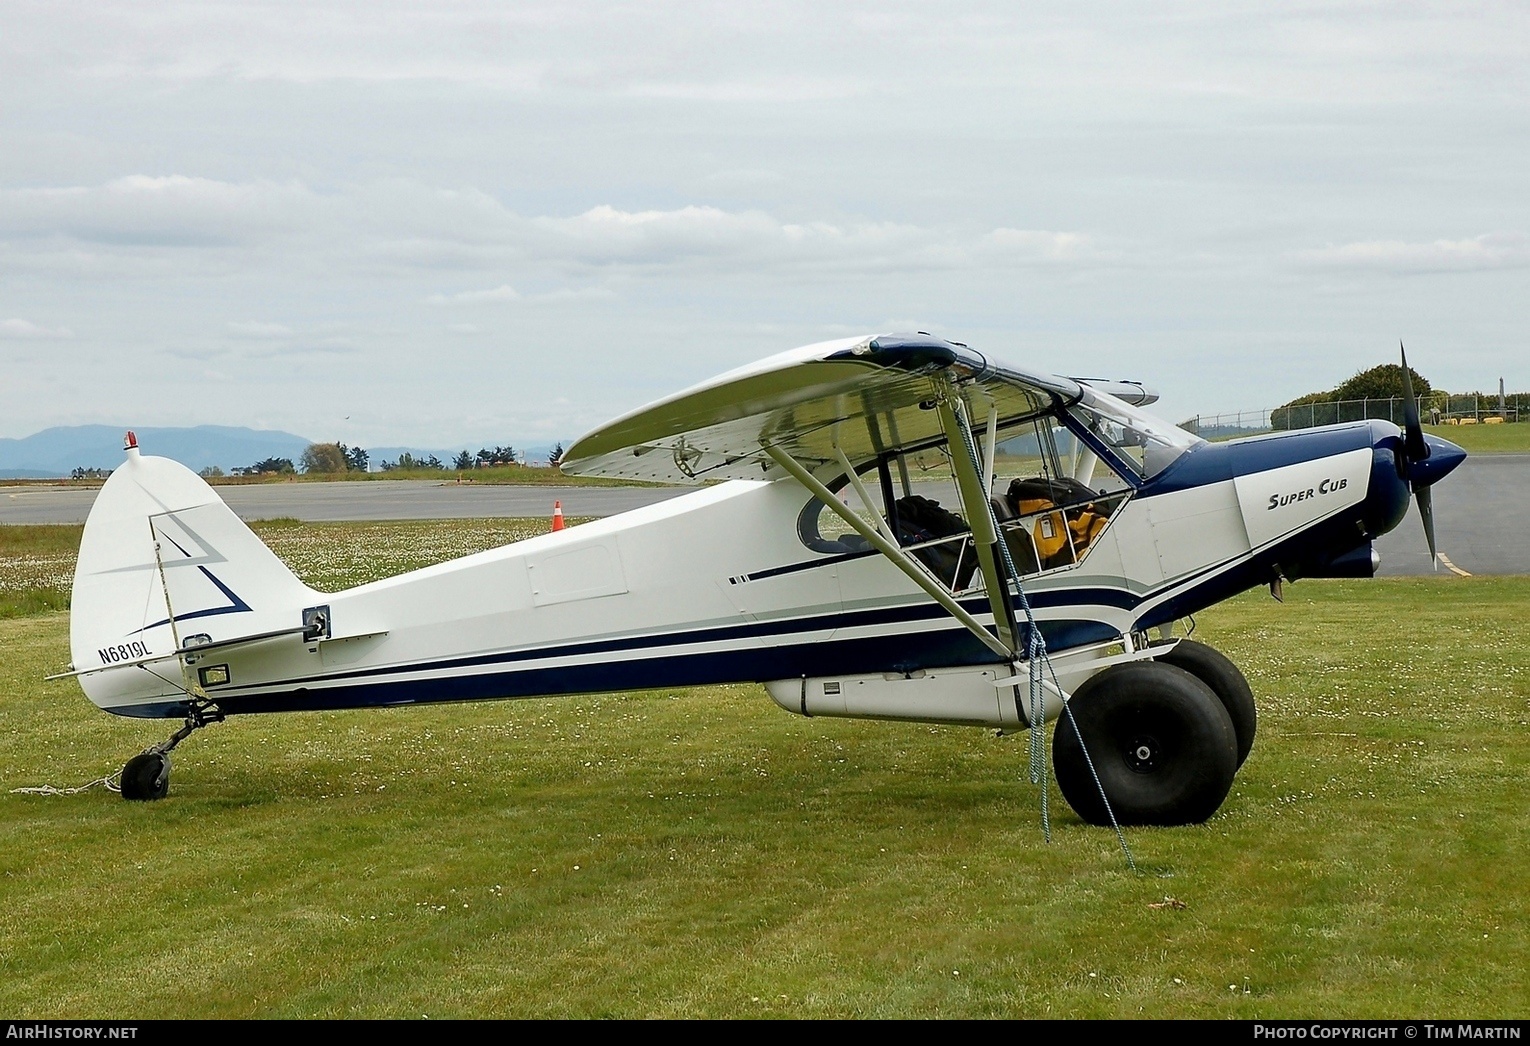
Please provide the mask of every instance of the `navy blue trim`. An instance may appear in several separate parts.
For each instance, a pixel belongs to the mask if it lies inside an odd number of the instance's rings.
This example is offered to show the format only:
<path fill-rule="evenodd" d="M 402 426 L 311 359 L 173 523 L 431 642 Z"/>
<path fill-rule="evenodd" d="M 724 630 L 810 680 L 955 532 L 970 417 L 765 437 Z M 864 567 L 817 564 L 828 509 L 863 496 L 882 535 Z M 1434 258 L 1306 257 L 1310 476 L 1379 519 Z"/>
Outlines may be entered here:
<path fill-rule="evenodd" d="M 1193 587 L 1179 592 L 1145 612 L 1133 627 L 1147 629 L 1199 611 L 1243 591 L 1269 584 L 1277 575 L 1289 581 L 1329 575 L 1336 564 L 1358 549 L 1369 546 L 1371 539 L 1394 528 L 1406 512 L 1408 493 L 1407 483 L 1397 475 L 1393 453 L 1384 447 L 1374 448 L 1369 488 L 1364 499 L 1333 516 L 1299 531 Z"/>
<path fill-rule="evenodd" d="M 228 714 L 332 709 L 661 688 L 774 679 L 999 663 L 999 659 L 969 631 L 956 625 L 936 631 L 829 640 L 803 640 L 785 645 L 712 652 L 412 680 L 381 680 L 374 677 L 541 659 L 647 649 L 684 643 L 907 622 L 946 616 L 936 603 L 923 603 L 861 612 L 568 645 L 559 647 L 307 677 L 286 682 L 292 688 L 275 693 L 238 695 L 236 689 L 220 690 L 217 704 Z M 1212 566 L 1141 597 L 1111 588 L 1042 591 L 1028 595 L 1033 606 L 1100 604 L 1132 609 L 1175 587 L 1184 589 L 1148 610 L 1132 627 L 1146 629 L 1192 614 L 1247 589 L 1268 584 L 1277 568 L 1290 570 L 1306 556 L 1344 544 L 1343 534 L 1354 533 L 1361 544 L 1355 522 L 1362 505 L 1242 562 Z M 1066 619 L 1037 622 L 1048 649 L 1054 653 L 1120 638 L 1117 630 L 1098 620 Z M 181 718 L 186 712 L 184 700 L 111 709 L 117 714 L 140 718 Z M 967 610 L 986 612 L 985 597 L 962 601 Z M 1020 624 L 1020 643 L 1029 643 L 1027 625 Z"/>
<path fill-rule="evenodd" d="M 1139 489 L 1139 497 L 1153 497 L 1361 449 L 1371 449 L 1397 433 L 1396 427 L 1385 421 L 1372 420 L 1225 443 L 1204 443 L 1193 446 Z"/>
<path fill-rule="evenodd" d="M 962 343 L 951 342 L 926 334 L 893 333 L 872 338 L 866 348 L 841 350 L 823 357 L 827 361 L 859 361 L 915 373 L 926 373 L 941 369 L 959 368 L 978 381 L 1000 380 L 1018 384 L 1038 393 L 1051 397 L 1054 408 L 1077 402 L 1082 394 L 1078 383 L 1068 378 L 1005 366 Z"/>
<path fill-rule="evenodd" d="M 266 694 L 239 694 L 236 687 L 220 691 L 217 704 L 229 714 L 383 706 L 394 704 L 538 696 L 684 686 L 771 679 L 998 663 L 998 658 L 970 632 L 956 625 L 936 631 L 829 640 L 803 640 L 785 645 L 545 668 L 526 669 L 421 680 L 383 680 L 376 677 L 562 657 L 633 651 L 687 643 L 910 622 L 945 617 L 945 610 L 932 602 L 890 608 L 621 639 L 306 677 L 285 682 L 292 689 Z M 1138 628 L 1185 615 L 1264 580 L 1262 563 L 1249 563 L 1184 592 L 1154 610 Z M 1057 652 L 1120 638 L 1116 629 L 1098 620 L 1063 619 L 1037 622 L 1048 649 Z M 1030 596 L 1033 606 L 1078 605 L 1082 600 L 1130 609 L 1144 600 L 1117 588 L 1042 591 Z M 116 713 L 145 718 L 184 716 L 185 701 L 136 706 Z M 986 597 L 962 601 L 971 612 L 986 612 Z M 1030 635 L 1022 622 L 1019 640 L 1027 645 Z"/>
<path fill-rule="evenodd" d="M 555 658 L 575 657 L 770 636 L 787 637 L 794 633 L 821 632 L 945 618 L 948 612 L 932 601 L 877 609 L 835 613 L 778 621 L 749 623 L 582 642 L 446 659 L 307 676 L 282 682 L 293 685 L 428 671 L 441 671 Z M 1041 592 L 1029 597 L 1033 607 L 1108 605 L 1130 610 L 1141 603 L 1142 599 L 1120 589 L 1097 588 Z M 1072 638 L 1071 621 L 1040 621 L 1038 625 L 1050 648 L 1063 649 L 1094 640 Z M 978 615 L 989 611 L 986 596 L 961 601 L 965 609 Z M 961 663 L 988 662 L 994 655 L 972 636 L 975 660 Z M 901 634 L 897 641 L 905 644 L 910 637 Z M 916 667 L 939 667 L 917 663 Z M 1118 635 L 1112 629 L 1107 638 Z"/>
<path fill-rule="evenodd" d="M 1395 529 L 1405 516 L 1409 501 L 1409 489 L 1407 481 L 1401 476 L 1396 455 L 1400 450 L 1401 439 L 1395 441 L 1395 448 L 1379 447 L 1374 449 L 1369 485 L 1363 507 L 1362 521 L 1367 535 L 1373 538 Z"/>
<path fill-rule="evenodd" d="M 1037 591 L 1026 589 L 1026 597 L 1032 607 L 1047 607 L 1103 605 L 1130 611 L 1152 597 L 1151 593 L 1145 596 L 1138 596 L 1125 589 L 1100 587 L 1096 588 L 1073 588 Z"/>
<path fill-rule="evenodd" d="M 1274 576 L 1273 556 L 1263 555 L 1234 566 L 1165 600 L 1144 613 L 1134 624 L 1135 629 L 1146 630 L 1199 612 L 1238 593 L 1270 583 Z"/>
<path fill-rule="evenodd" d="M 230 606 L 213 608 L 175 615 L 174 620 L 180 622 L 199 618 L 252 611 L 252 608 L 227 586 L 218 579 L 205 567 L 199 565 L 198 570 L 210 580 L 230 601 Z M 167 618 L 145 626 L 128 634 L 138 634 L 170 623 L 171 619 Z"/>
<path fill-rule="evenodd" d="M 958 365 L 973 372 L 974 377 L 982 378 L 990 376 L 991 370 L 986 357 L 966 346 L 923 334 L 889 334 L 872 338 L 868 347 L 859 351 L 852 349 L 844 350 L 825 356 L 826 360 L 850 360 L 913 372 L 926 372 Z"/>
<path fill-rule="evenodd" d="M 182 700 L 174 700 L 124 706 L 117 708 L 109 708 L 103 709 L 122 718 L 143 719 L 183 719 L 189 711 L 189 702 Z"/>
<path fill-rule="evenodd" d="M 819 560 L 798 563 L 740 575 L 742 581 L 757 581 L 840 563 L 849 560 L 864 558 L 879 554 L 877 549 L 869 548 L 860 551 L 831 555 Z"/>
<path fill-rule="evenodd" d="M 736 682 L 755 682 L 799 676 L 831 676 L 999 663 L 991 651 L 962 627 L 913 637 L 902 634 L 739 650 L 413 680 L 388 680 L 311 688 L 300 686 L 279 692 L 241 696 L 222 689 L 217 695 L 218 708 L 228 715 L 305 710 L 320 710 L 666 688 Z M 1117 638 L 1118 633 L 1099 622 L 1081 620 L 1040 623 L 1048 645 L 1059 649 Z M 185 701 L 140 706 L 119 713 L 139 718 L 184 716 Z"/>

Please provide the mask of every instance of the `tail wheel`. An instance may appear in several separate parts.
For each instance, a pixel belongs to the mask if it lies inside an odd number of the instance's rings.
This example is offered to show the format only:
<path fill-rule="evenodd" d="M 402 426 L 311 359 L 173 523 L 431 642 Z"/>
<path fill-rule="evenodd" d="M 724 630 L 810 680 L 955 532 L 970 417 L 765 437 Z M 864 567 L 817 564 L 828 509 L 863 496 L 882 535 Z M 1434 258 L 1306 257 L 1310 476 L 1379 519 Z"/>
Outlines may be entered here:
<path fill-rule="evenodd" d="M 1253 694 L 1246 678 L 1234 663 L 1214 648 L 1196 641 L 1185 639 L 1156 660 L 1184 669 L 1205 683 L 1221 701 L 1229 714 L 1237 737 L 1238 756 L 1237 764 L 1240 768 L 1252 749 L 1257 725 L 1257 715 Z"/>
<path fill-rule="evenodd" d="M 1054 733 L 1053 761 L 1058 785 L 1069 805 L 1087 823 L 1107 826 L 1111 820 L 1100 794 L 1102 787 L 1119 824 L 1170 826 L 1202 822 L 1216 812 L 1230 790 L 1237 767 L 1238 743 L 1230 716 L 1216 694 L 1196 676 L 1175 666 L 1151 660 L 1117 665 L 1087 680 L 1073 695 Z"/>
<path fill-rule="evenodd" d="M 145 801 L 163 799 L 168 793 L 170 770 L 170 761 L 168 755 L 157 752 L 145 752 L 131 758 L 124 766 L 121 777 L 120 788 L 123 799 Z"/>

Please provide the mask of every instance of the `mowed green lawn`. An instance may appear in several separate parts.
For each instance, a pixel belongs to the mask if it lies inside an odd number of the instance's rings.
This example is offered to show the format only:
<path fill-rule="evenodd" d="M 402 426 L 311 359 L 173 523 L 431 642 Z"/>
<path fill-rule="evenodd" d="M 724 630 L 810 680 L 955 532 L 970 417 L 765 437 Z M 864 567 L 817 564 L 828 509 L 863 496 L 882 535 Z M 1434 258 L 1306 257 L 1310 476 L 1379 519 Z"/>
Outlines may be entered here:
<path fill-rule="evenodd" d="M 0 620 L 0 730 L 0 1010 L 14 1017 L 383 1016 L 1523 1016 L 1528 998 L 1530 719 L 1530 579 L 1450 578 L 1289 585 L 1284 606 L 1253 592 L 1203 614 L 1196 634 L 1242 663 L 1260 700 L 1260 737 L 1223 810 L 1203 827 L 1128 832 L 1139 871 L 1129 871 L 1112 832 L 1083 826 L 1052 791 L 1052 843 L 1043 840 L 1038 789 L 1026 780 L 1026 739 L 969 729 L 795 718 L 777 709 L 757 686 L 232 720 L 202 732 L 177 750 L 170 799 L 131 805 L 102 790 L 52 797 L 9 794 L 15 786 L 79 784 L 107 773 L 175 725 L 119 720 L 94 710 L 73 683 L 39 680 L 68 660 L 66 613 Z M 349 572 L 451 552 L 473 543 L 474 523 L 393 532 L 376 524 L 272 527 L 264 533 L 308 577 L 342 584 Z"/>
<path fill-rule="evenodd" d="M 1424 431 L 1454 442 L 1471 454 L 1520 453 L 1530 452 L 1530 421 L 1516 423 L 1485 425 L 1423 425 Z"/>

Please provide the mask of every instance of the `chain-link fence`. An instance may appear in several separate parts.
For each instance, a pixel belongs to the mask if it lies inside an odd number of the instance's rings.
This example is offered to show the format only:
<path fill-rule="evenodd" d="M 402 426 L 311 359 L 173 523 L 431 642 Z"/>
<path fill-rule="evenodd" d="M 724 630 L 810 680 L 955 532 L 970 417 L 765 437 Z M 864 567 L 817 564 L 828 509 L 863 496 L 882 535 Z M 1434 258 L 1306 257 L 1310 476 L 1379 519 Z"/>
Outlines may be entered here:
<path fill-rule="evenodd" d="M 1279 430 L 1300 429 L 1370 419 L 1385 419 L 1400 425 L 1404 422 L 1404 397 L 1392 397 L 1307 403 L 1275 408 L 1198 415 L 1180 423 L 1180 427 L 1208 439 L 1228 438 Z M 1530 396 L 1506 396 L 1501 407 L 1498 397 L 1473 394 L 1455 395 L 1440 392 L 1418 397 L 1420 418 L 1427 424 L 1485 424 L 1518 423 L 1523 417 L 1530 422 Z"/>

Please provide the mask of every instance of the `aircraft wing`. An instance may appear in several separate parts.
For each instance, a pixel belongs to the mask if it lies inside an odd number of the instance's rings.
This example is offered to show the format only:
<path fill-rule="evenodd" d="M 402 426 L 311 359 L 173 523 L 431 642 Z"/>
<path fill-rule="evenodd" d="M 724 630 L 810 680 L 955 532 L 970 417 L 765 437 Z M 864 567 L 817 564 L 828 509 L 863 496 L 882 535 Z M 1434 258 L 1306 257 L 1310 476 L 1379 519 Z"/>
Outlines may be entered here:
<path fill-rule="evenodd" d="M 1000 426 L 1081 397 L 1080 385 L 1073 379 L 1003 367 L 969 347 L 922 334 L 889 334 L 815 344 L 770 357 L 635 410 L 582 437 L 566 451 L 561 468 L 571 474 L 694 484 L 716 479 L 762 479 L 778 468 L 763 449 L 770 445 L 807 464 L 836 461 L 836 445 L 856 464 L 889 451 L 934 445 L 947 438 L 939 412 L 932 409 L 932 398 L 943 385 L 954 384 L 974 419 L 985 419 L 996 409 Z"/>
<path fill-rule="evenodd" d="M 1159 398 L 1157 392 L 1139 382 L 1076 377 L 1072 380 L 1123 401 L 1133 406 L 1145 406 L 1155 403 Z"/>

